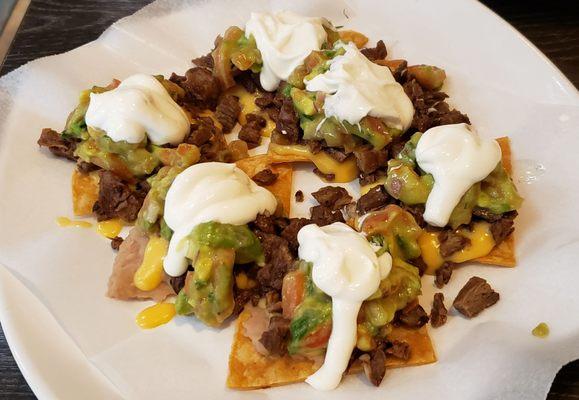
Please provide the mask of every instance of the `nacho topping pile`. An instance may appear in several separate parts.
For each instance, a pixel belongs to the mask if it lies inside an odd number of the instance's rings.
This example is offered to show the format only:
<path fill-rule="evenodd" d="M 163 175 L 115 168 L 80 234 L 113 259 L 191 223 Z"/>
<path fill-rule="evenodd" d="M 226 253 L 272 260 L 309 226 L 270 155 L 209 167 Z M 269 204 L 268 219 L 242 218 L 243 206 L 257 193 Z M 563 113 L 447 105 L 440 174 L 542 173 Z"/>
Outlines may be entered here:
<path fill-rule="evenodd" d="M 237 317 L 237 329 L 232 347 L 227 385 L 233 388 L 258 388 L 306 380 L 317 388 L 331 389 L 339 383 L 343 373 L 364 372 L 373 385 L 380 385 L 387 368 L 425 364 L 437 360 L 425 325 L 444 326 L 449 316 L 443 293 L 435 293 L 430 314 L 419 304 L 423 274 L 434 275 L 435 286 L 442 289 L 458 266 L 469 261 L 514 267 L 514 220 L 523 202 L 512 180 L 509 138 L 489 139 L 479 136 L 466 115 L 448 105 L 443 88 L 446 77 L 444 69 L 390 57 L 383 40 L 367 48 L 368 38 L 361 33 L 336 27 L 326 20 L 282 12 L 275 14 L 253 13 L 244 28 L 232 26 L 216 39 L 214 47 L 207 55 L 194 59 L 192 69 L 169 77 L 139 74 L 82 92 L 62 131 L 43 129 L 38 143 L 54 155 L 77 162 L 72 178 L 73 210 L 76 217 L 96 217 L 99 229 L 117 252 L 106 296 L 121 300 L 153 300 L 159 304 L 143 310 L 136 322 L 146 329 L 167 323 L 174 315 L 189 316 L 216 328 Z M 472 277 L 451 304 L 469 319 L 499 301 L 499 295 L 483 278 Z M 312 180 L 321 188 L 311 193 L 292 186 L 293 167 L 298 163 L 311 165 Z M 292 218 L 292 198 L 297 202 L 313 201 L 308 216 Z M 360 192 L 326 184 L 359 181 Z M 119 231 L 126 225 L 134 225 L 127 236 Z M 78 222 L 61 219 L 64 225 L 76 226 Z"/>

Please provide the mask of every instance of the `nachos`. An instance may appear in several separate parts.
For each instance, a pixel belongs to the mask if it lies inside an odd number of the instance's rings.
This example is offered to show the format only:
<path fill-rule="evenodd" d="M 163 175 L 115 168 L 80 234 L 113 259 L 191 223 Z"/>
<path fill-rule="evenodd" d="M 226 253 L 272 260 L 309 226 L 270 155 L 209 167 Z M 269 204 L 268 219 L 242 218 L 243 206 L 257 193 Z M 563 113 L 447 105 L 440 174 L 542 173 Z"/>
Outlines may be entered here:
<path fill-rule="evenodd" d="M 72 177 L 73 212 L 77 216 L 94 216 L 100 221 L 120 220 L 133 227 L 124 239 L 113 235 L 111 244 L 117 251 L 106 295 L 119 300 L 153 300 L 159 304 L 143 311 L 136 321 L 146 329 L 168 322 L 175 314 L 195 318 L 208 326 L 219 327 L 236 318 L 227 385 L 237 389 L 253 389 L 304 381 L 319 389 L 333 389 L 344 374 L 363 370 L 373 384 L 380 385 L 387 368 L 435 363 L 436 357 L 426 324 L 438 327 L 448 319 L 442 293 L 436 295 L 430 316 L 419 303 L 423 274 L 435 275 L 436 286 L 443 287 L 460 264 L 474 262 L 510 267 L 515 266 L 514 221 L 522 201 L 511 179 L 511 151 L 508 138 L 488 139 L 479 136 L 466 115 L 450 107 L 442 90 L 446 72 L 437 66 L 415 65 L 389 56 L 383 40 L 368 48 L 365 35 L 333 26 L 328 20 L 284 12 L 275 14 L 253 13 L 244 28 L 232 26 L 216 39 L 213 50 L 182 75 L 160 76 L 136 75 L 83 91 L 62 132 L 44 128 L 38 143 L 58 156 L 77 162 Z M 485 280 L 472 278 L 453 305 L 470 319 L 500 299 Z M 295 163 L 312 163 L 312 179 L 326 181 L 312 196 L 318 203 L 302 218 L 292 217 L 292 198 L 302 202 L 304 194 L 291 183 Z M 335 184 L 358 180 L 361 193 L 351 193 Z"/>

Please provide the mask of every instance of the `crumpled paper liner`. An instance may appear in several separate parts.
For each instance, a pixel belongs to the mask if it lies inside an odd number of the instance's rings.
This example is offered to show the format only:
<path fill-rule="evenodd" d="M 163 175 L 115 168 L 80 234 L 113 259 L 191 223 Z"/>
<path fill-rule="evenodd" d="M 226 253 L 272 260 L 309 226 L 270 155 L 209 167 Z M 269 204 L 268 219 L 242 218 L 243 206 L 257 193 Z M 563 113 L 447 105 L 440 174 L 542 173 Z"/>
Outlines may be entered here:
<path fill-rule="evenodd" d="M 506 25 L 477 3 L 468 1 L 446 3 L 348 0 L 298 1 L 225 0 L 184 2 L 160 1 L 110 27 L 99 40 L 64 54 L 34 61 L 0 79 L 1 130 L 0 139 L 0 262 L 16 275 L 47 308 L 86 357 L 127 399 L 188 398 L 351 398 L 358 395 L 365 398 L 544 399 L 558 367 L 579 356 L 579 274 L 576 267 L 579 250 L 579 213 L 579 179 L 577 158 L 579 109 L 576 91 L 552 66 L 544 62 Z M 525 166 L 542 164 L 545 171 L 530 185 L 518 184 L 526 200 L 517 223 L 518 267 L 509 269 L 474 266 L 458 269 L 444 291 L 448 306 L 471 275 L 486 278 L 501 295 L 501 301 L 470 321 L 451 311 L 446 326 L 430 330 L 439 360 L 436 364 L 389 371 L 381 387 L 376 390 L 360 377 L 348 377 L 336 391 L 329 393 L 316 392 L 304 383 L 248 393 L 226 390 L 227 361 L 233 332 L 232 326 L 217 332 L 187 318 L 176 318 L 172 323 L 151 331 L 140 331 L 133 319 L 145 303 L 119 302 L 103 297 L 114 255 L 106 240 L 90 229 L 63 229 L 54 224 L 57 216 L 71 216 L 70 183 L 72 164 L 52 157 L 35 144 L 42 127 L 61 128 L 81 89 L 136 73 L 159 73 L 184 72 L 190 65 L 189 60 L 210 50 L 215 36 L 232 24 L 243 25 L 251 10 L 290 8 L 305 14 L 326 16 L 336 24 L 365 32 L 372 40 L 385 39 L 391 58 L 407 58 L 410 63 L 432 63 L 447 69 L 447 92 L 483 135 L 512 137 L 516 178 L 529 171 L 517 171 L 517 160 L 523 160 Z M 293 190 L 302 189 L 307 201 L 292 204 L 294 215 L 304 215 L 313 202 L 309 193 L 324 185 L 303 166 L 295 169 Z M 552 332 L 546 340 L 533 337 L 529 331 L 540 321 L 548 322 Z M 423 301 L 427 311 L 435 289 L 430 278 L 425 278 Z M 357 183 L 343 185 L 356 195 Z M 73 379 L 75 371 L 66 371 Z"/>

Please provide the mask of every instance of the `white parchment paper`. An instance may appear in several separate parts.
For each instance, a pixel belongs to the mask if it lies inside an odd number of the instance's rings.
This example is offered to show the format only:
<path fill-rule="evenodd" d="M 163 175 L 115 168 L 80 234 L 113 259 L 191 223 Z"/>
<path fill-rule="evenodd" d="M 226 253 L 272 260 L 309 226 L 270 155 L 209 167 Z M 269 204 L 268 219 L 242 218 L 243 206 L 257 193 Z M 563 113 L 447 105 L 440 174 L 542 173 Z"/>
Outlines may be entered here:
<path fill-rule="evenodd" d="M 579 214 L 577 208 L 579 201 L 579 104 L 577 92 L 559 72 L 513 30 L 476 2 L 453 0 L 445 1 L 306 1 L 224 0 L 183 2 L 160 1 L 110 27 L 99 40 L 62 55 L 37 60 L 0 79 L 1 130 L 0 135 L 0 261 L 40 299 L 86 357 L 128 399 L 185 398 L 320 398 L 415 399 L 426 398 L 463 399 L 544 399 L 559 366 L 579 357 Z M 459 269 L 444 291 L 448 306 L 471 275 L 485 277 L 501 295 L 499 303 L 469 322 L 452 310 L 447 325 L 431 331 L 439 361 L 432 365 L 388 371 L 381 388 L 372 388 L 361 377 L 348 377 L 339 389 L 331 393 L 319 393 L 304 384 L 251 392 L 238 392 L 225 389 L 228 356 L 233 329 L 211 330 L 189 318 L 176 318 L 172 323 L 151 331 L 140 331 L 133 319 L 144 303 L 116 302 L 103 296 L 114 256 L 106 240 L 91 230 L 58 228 L 55 217 L 71 214 L 70 179 L 73 164 L 53 158 L 35 144 L 42 127 L 61 129 L 81 90 L 95 84 L 106 85 L 113 77 L 121 79 L 133 73 L 183 73 L 190 65 L 190 59 L 208 52 L 215 37 L 233 23 L 242 26 L 252 10 L 272 10 L 284 8 L 327 17 L 337 24 L 364 32 L 373 40 L 384 39 L 392 58 L 406 58 L 411 63 L 435 64 L 446 69 L 449 78 L 445 89 L 451 96 L 451 102 L 468 114 L 479 132 L 490 137 L 511 136 L 519 188 L 526 200 L 517 222 L 518 267 L 509 269 L 473 265 Z M 308 194 L 322 183 L 302 168 L 295 172 L 294 186 Z M 548 323 L 552 334 L 546 339 L 534 338 L 529 331 L 541 321 Z M 429 310 L 434 287 L 431 278 L 423 278 L 425 308 Z M 294 208 L 295 215 L 304 214 L 312 203 L 310 199 Z M 356 185 L 347 186 L 355 195 Z"/>

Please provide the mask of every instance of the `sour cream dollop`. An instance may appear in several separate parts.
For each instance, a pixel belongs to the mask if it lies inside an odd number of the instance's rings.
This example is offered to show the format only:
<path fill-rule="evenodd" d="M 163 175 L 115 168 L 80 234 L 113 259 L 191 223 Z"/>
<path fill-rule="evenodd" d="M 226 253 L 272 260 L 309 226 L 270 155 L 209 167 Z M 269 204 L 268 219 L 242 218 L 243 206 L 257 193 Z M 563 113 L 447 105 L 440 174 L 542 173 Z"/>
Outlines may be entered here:
<path fill-rule="evenodd" d="M 343 223 L 334 223 L 327 226 L 307 225 L 299 231 L 297 237 L 299 244 L 299 257 L 304 260 L 313 263 L 312 277 L 315 284 L 325 293 L 332 297 L 332 330 L 327 349 L 324 363 L 318 371 L 306 379 L 307 383 L 319 390 L 331 390 L 337 387 L 347 366 L 357 338 L 357 316 L 363 301 L 373 294 L 378 288 L 380 283 L 390 272 L 392 260 L 388 252 L 377 258 L 373 248 L 364 236 Z"/>
<path fill-rule="evenodd" d="M 114 142 L 123 141 L 130 143 L 141 143 L 147 135 L 154 145 L 175 144 L 181 143 L 190 130 L 190 124 L 187 115 L 171 97 L 161 83 L 152 76 L 143 74 L 135 74 L 124 80 L 117 88 L 100 94 L 91 93 L 89 106 L 85 118 L 88 127 L 102 129 Z"/>
<path fill-rule="evenodd" d="M 168 252 L 164 260 L 164 271 L 171 276 L 180 276 L 187 270 L 186 254 L 188 249 L 183 240 L 189 235 L 195 226 L 201 223 L 213 221 L 237 225 L 242 225 L 254 220 L 257 215 L 266 211 L 270 213 L 275 212 L 277 204 L 276 198 L 272 193 L 256 184 L 240 169 L 233 164 L 210 162 L 191 166 L 177 176 L 168 190 L 165 202 L 164 213 L 165 222 L 174 232 L 169 244 Z"/>
<path fill-rule="evenodd" d="M 384 119 L 390 126 L 404 131 L 410 126 L 414 113 L 413 105 L 400 84 L 396 82 L 389 68 L 385 66 L 380 66 L 368 60 L 353 43 L 344 44 L 345 53 L 330 60 L 330 66 L 328 71 L 306 82 L 306 90 L 311 91 L 319 91 L 331 94 L 325 97 L 324 107 L 325 115 L 329 117 L 335 117 L 339 120 L 344 120 L 354 125 L 367 115 Z"/>
<path fill-rule="evenodd" d="M 319 50 L 325 41 L 327 35 L 323 27 L 324 20 L 320 18 L 305 17 L 289 11 L 282 11 L 275 14 L 263 13 L 251 13 L 250 19 L 246 25 L 245 32 L 247 36 L 254 35 L 257 47 L 261 53 L 263 65 L 260 75 L 260 81 L 263 88 L 269 91 L 274 91 L 282 80 L 287 80 L 295 68 L 299 66 L 312 51 Z"/>
<path fill-rule="evenodd" d="M 435 183 L 426 203 L 424 218 L 430 225 L 441 227 L 447 225 L 453 210 L 471 186 L 487 177 L 495 168 L 501 159 L 502 155 L 500 147 L 496 141 L 492 139 L 481 138 L 474 129 L 469 125 L 462 123 L 435 127 L 428 130 L 421 136 L 416 148 L 416 160 L 419 167 L 424 171 L 433 175 Z"/>

